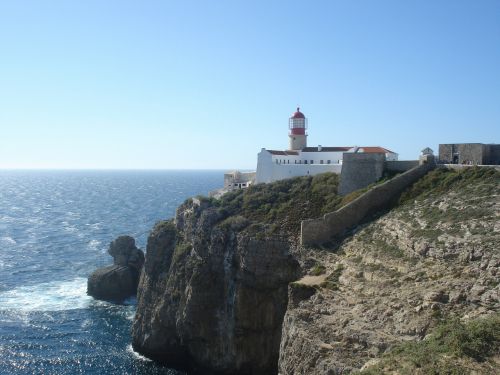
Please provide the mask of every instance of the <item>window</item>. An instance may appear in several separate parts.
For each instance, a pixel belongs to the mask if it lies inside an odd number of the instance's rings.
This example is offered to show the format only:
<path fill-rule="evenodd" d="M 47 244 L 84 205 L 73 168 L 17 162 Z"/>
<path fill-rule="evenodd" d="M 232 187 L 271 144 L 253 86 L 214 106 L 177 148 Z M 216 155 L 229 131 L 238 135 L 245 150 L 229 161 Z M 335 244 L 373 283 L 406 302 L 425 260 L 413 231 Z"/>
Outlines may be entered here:
<path fill-rule="evenodd" d="M 303 162 L 306 164 L 308 164 L 308 161 L 306 160 Z"/>
<path fill-rule="evenodd" d="M 313 160 L 310 160 L 310 164 L 313 164 Z"/>
<path fill-rule="evenodd" d="M 320 164 L 323 164 L 323 160 L 320 160 Z"/>
<path fill-rule="evenodd" d="M 277 158 L 275 161 L 276 161 L 276 164 L 280 163 L 279 162 Z"/>
<path fill-rule="evenodd" d="M 331 164 L 331 160 L 327 160 L 327 164 Z"/>

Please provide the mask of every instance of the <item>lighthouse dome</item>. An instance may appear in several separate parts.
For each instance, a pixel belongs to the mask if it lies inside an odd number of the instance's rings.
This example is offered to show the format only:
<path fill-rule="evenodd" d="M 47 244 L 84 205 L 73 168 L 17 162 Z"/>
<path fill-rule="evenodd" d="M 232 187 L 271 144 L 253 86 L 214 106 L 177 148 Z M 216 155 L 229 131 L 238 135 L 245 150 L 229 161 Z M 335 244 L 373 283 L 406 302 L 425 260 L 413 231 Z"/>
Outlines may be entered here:
<path fill-rule="evenodd" d="M 300 113 L 300 109 L 301 108 L 297 107 L 297 111 L 293 113 L 293 114 L 291 118 L 294 119 L 305 119 L 305 115 L 301 112 Z"/>

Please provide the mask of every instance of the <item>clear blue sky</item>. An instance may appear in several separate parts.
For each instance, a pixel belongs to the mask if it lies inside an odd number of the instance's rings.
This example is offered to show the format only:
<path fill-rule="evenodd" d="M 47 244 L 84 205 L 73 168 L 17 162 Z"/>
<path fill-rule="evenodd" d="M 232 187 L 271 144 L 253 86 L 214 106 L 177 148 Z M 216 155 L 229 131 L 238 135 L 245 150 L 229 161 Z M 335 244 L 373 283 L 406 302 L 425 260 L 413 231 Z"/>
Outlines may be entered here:
<path fill-rule="evenodd" d="M 1 0 L 0 11 L 0 168 L 256 168 L 256 154 L 261 148 L 286 149 L 288 118 L 298 104 L 309 119 L 309 146 L 380 145 L 400 153 L 400 159 L 414 159 L 425 145 L 436 150 L 439 143 L 470 142 L 500 143 L 500 0 L 454 0 L 234 1 L 47 1 Z"/>

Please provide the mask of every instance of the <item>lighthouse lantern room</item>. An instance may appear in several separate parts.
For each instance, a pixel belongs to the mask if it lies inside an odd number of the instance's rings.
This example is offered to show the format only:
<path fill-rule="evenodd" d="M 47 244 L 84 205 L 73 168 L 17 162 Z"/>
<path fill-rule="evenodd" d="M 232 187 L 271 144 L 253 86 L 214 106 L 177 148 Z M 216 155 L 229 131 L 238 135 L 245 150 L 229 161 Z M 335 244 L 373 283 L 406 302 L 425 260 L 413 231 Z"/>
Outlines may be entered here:
<path fill-rule="evenodd" d="M 307 135 L 306 131 L 307 127 L 307 119 L 301 111 L 300 113 L 300 109 L 301 108 L 297 107 L 297 111 L 290 117 L 289 122 L 289 150 L 301 150 L 307 147 Z"/>

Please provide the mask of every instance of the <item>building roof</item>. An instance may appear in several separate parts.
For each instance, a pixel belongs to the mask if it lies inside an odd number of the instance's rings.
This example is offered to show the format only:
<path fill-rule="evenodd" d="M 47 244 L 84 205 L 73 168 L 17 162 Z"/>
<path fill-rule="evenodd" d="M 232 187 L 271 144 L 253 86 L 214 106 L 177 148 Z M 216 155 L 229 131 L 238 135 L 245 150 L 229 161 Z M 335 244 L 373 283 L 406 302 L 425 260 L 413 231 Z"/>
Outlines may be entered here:
<path fill-rule="evenodd" d="M 300 113 L 300 109 L 301 108 L 297 107 L 297 111 L 296 112 L 292 114 L 291 118 L 294 119 L 305 119 L 305 115 L 301 112 Z"/>
<path fill-rule="evenodd" d="M 379 146 L 359 146 L 361 147 L 353 146 L 327 147 L 321 147 L 321 151 L 318 146 L 314 147 L 306 147 L 300 151 L 303 152 L 347 152 L 356 148 L 361 151 L 365 153 L 391 153 L 396 154 L 395 152 Z M 287 151 L 275 150 L 265 150 L 274 155 L 284 155 L 282 156 L 291 155 L 298 155 L 299 153 L 298 151 L 286 150 Z"/>
<path fill-rule="evenodd" d="M 296 151 L 287 151 L 269 150 L 265 150 L 274 155 L 298 155 L 298 152 Z"/>
<path fill-rule="evenodd" d="M 321 151 L 319 151 L 319 147 L 305 147 L 306 148 L 302 149 L 302 152 L 339 152 L 343 151 L 343 152 L 347 151 L 353 147 L 321 147 Z"/>
<path fill-rule="evenodd" d="M 362 149 L 364 153 L 391 153 L 395 154 L 395 152 L 379 146 L 361 146 L 363 147 L 358 147 L 358 149 Z"/>

